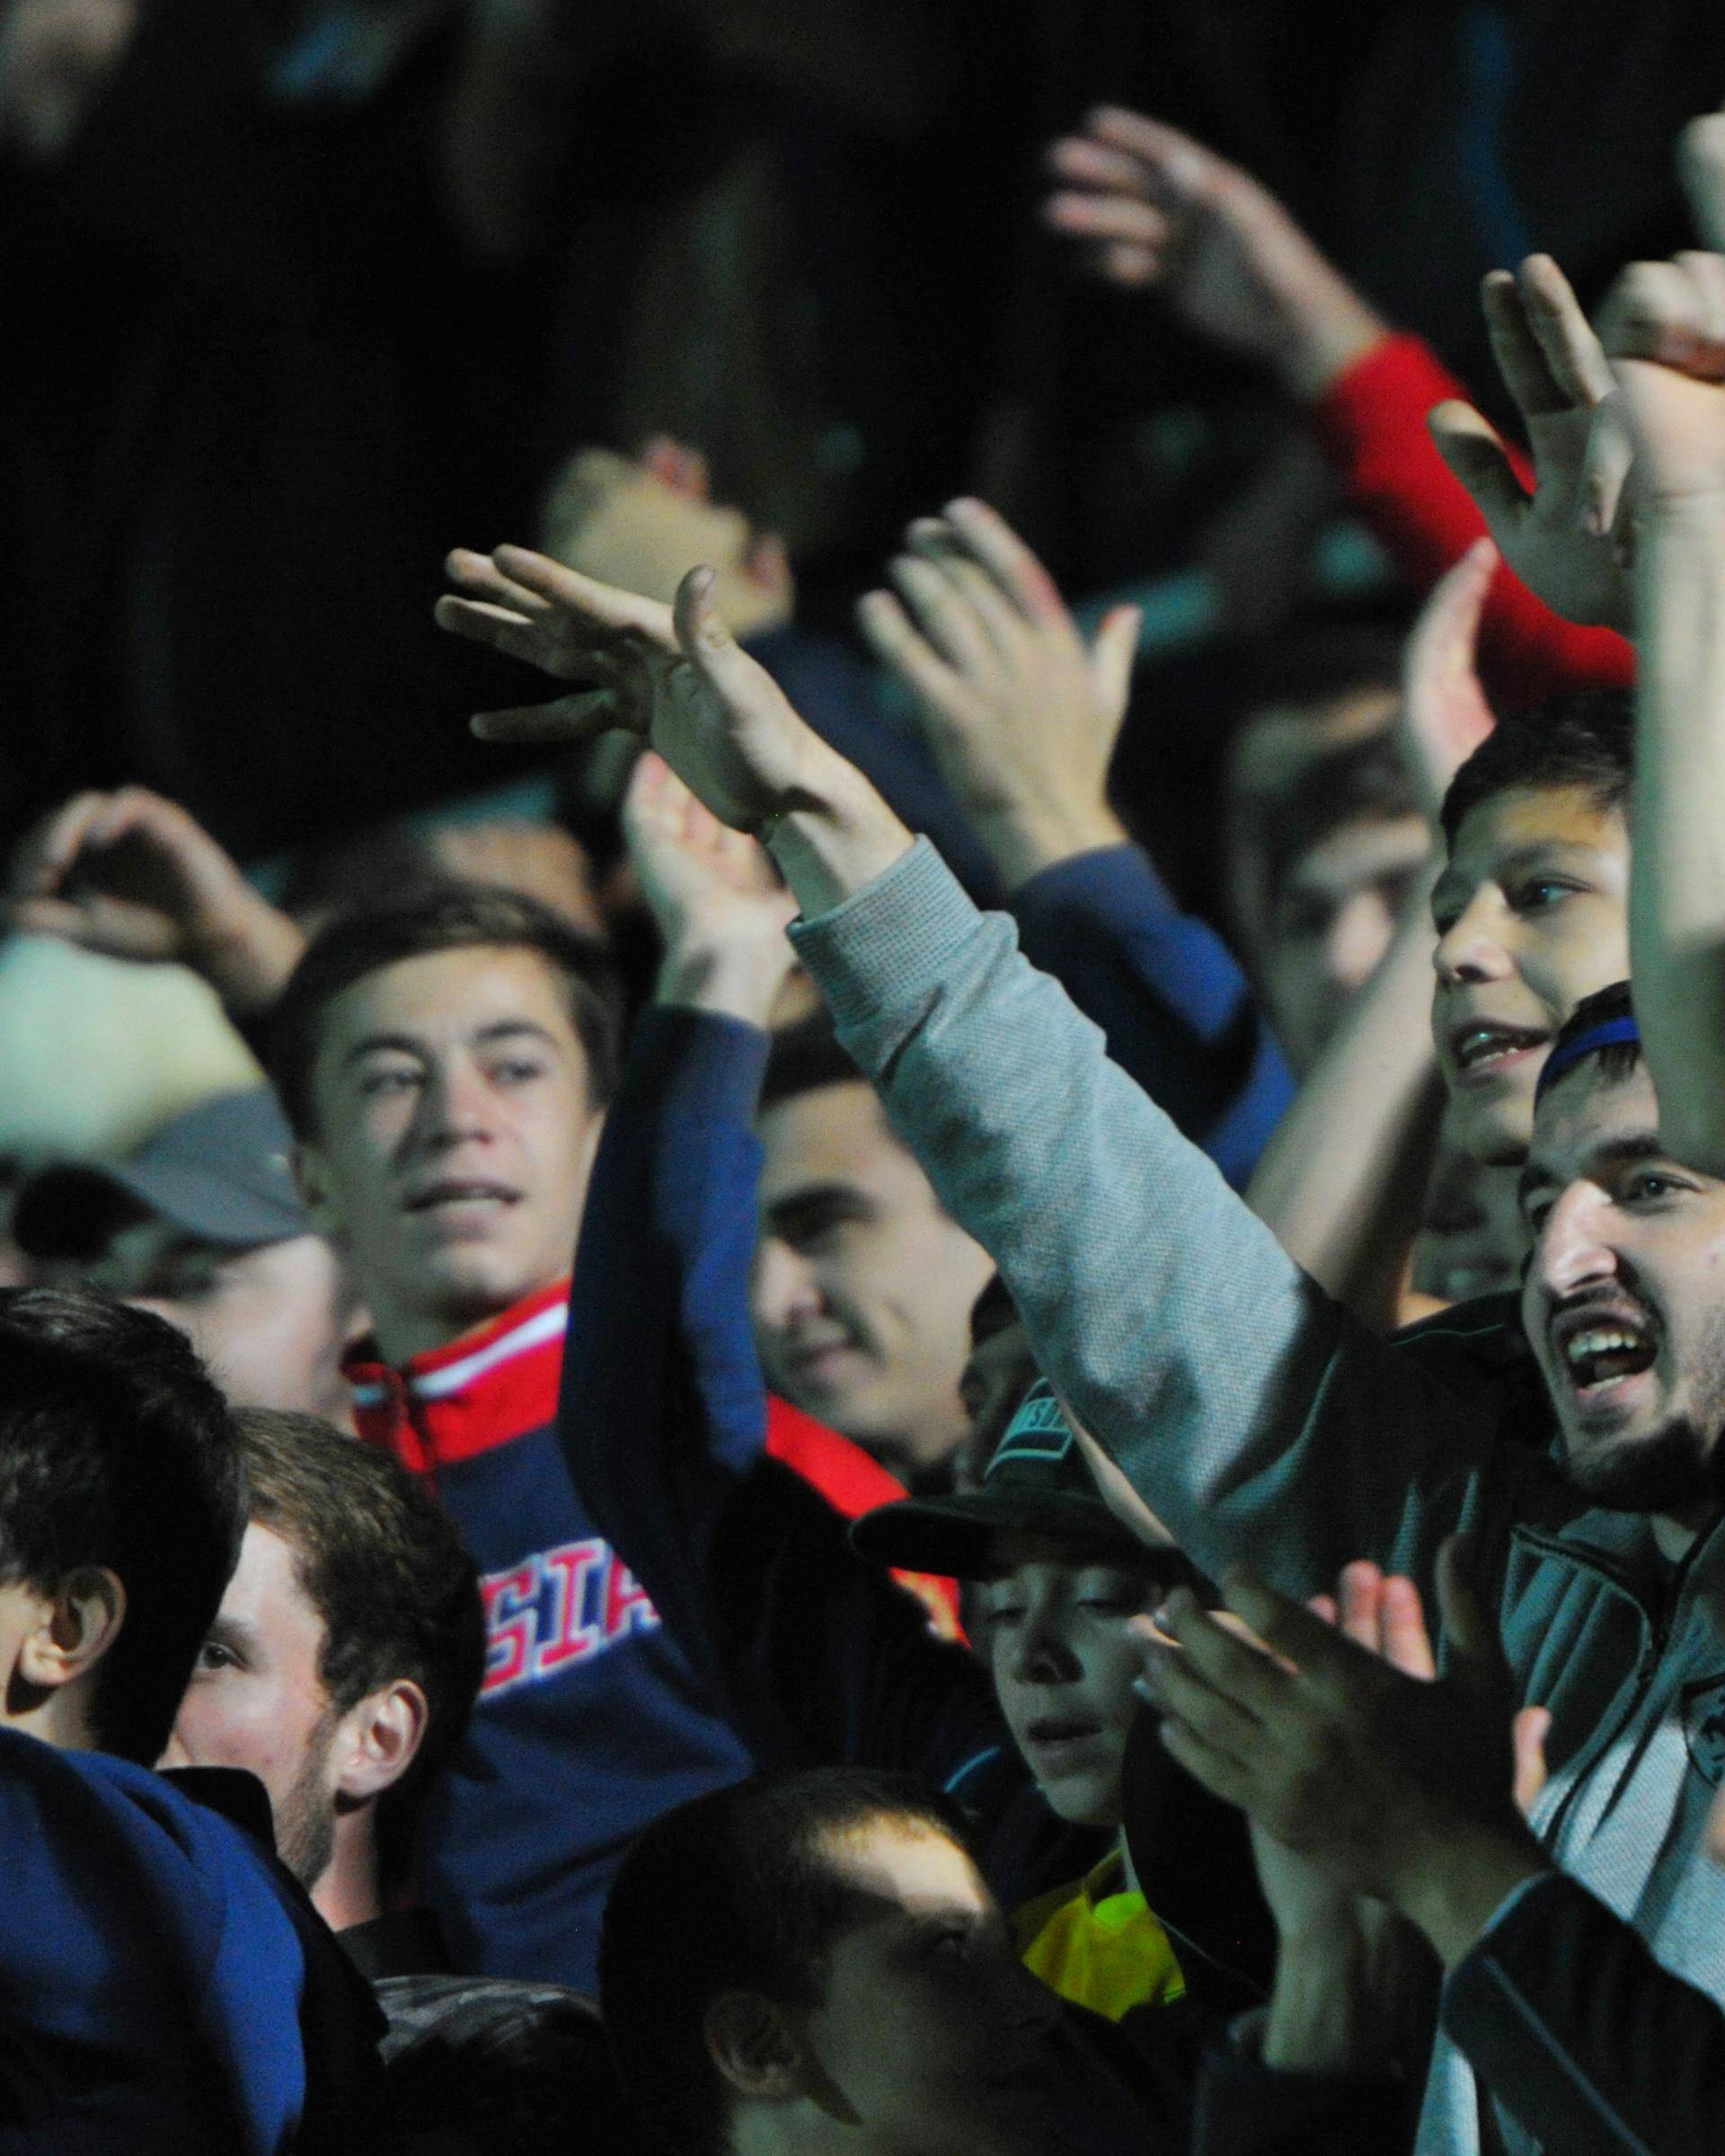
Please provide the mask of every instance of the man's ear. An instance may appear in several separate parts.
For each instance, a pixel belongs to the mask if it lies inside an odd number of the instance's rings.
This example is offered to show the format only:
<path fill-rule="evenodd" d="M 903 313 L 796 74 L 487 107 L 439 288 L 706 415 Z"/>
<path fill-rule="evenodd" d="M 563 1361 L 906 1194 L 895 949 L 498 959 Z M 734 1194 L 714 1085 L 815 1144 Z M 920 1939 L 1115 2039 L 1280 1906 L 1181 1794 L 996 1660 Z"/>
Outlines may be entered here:
<path fill-rule="evenodd" d="M 707 2005 L 703 2019 L 703 2035 L 709 2057 L 728 2085 L 739 2097 L 765 2100 L 784 2100 L 803 2093 L 809 2081 L 804 2046 L 783 2008 L 759 1993 L 730 1991 L 719 1995 Z"/>
<path fill-rule="evenodd" d="M 40 1595 L 39 1619 L 22 1640 L 13 1674 L 20 1683 L 40 1694 L 55 1692 L 87 1674 L 111 1648 L 123 1624 L 127 1607 L 126 1590 L 117 1575 L 105 1567 L 84 1566 L 68 1574 L 53 1592 Z"/>
<path fill-rule="evenodd" d="M 292 1153 L 293 1175 L 303 1204 L 314 1227 L 339 1247 L 342 1242 L 346 1230 L 343 1216 L 333 1197 L 331 1180 L 321 1149 L 314 1140 L 296 1141 Z"/>
<path fill-rule="evenodd" d="M 420 1686 L 411 1679 L 401 1679 L 365 1697 L 343 1717 L 333 1755 L 336 1770 L 335 1794 L 338 1803 L 352 1807 L 377 1798 L 401 1780 L 417 1756 L 429 1720 L 429 1702 Z"/>

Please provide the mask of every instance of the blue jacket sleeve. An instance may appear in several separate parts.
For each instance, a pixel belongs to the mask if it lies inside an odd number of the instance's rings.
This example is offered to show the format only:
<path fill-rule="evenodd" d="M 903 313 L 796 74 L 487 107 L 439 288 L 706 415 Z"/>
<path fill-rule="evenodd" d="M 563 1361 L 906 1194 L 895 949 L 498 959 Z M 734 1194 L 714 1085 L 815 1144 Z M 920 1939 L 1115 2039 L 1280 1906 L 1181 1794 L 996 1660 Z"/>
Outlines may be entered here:
<path fill-rule="evenodd" d="M 1296 1090 L 1290 1073 L 1235 959 L 1207 924 L 1179 913 L 1146 854 L 1129 844 L 1079 854 L 1031 878 L 1010 900 L 1026 956 L 1061 983 L 1076 1006 L 1104 1031 L 1110 1056 L 1169 1117 L 1181 1133 L 1208 1154 L 1232 1186 L 1243 1188 Z"/>
<path fill-rule="evenodd" d="M 595 1521 L 646 1588 L 666 1626 L 764 1765 L 845 1762 L 917 1771 L 962 1798 L 985 1785 L 1004 1801 L 1024 1780 L 996 1772 L 1006 1741 L 986 1674 L 963 1648 L 931 1638 L 922 1605 L 850 1550 L 846 1520 L 801 1478 L 764 1454 L 766 1397 L 753 1340 L 747 1288 L 755 1238 L 758 1152 L 751 1122 L 767 1046 L 765 1034 L 735 1020 L 660 1007 L 644 1014 L 598 1152 L 577 1257 L 559 1427 L 571 1476 Z"/>

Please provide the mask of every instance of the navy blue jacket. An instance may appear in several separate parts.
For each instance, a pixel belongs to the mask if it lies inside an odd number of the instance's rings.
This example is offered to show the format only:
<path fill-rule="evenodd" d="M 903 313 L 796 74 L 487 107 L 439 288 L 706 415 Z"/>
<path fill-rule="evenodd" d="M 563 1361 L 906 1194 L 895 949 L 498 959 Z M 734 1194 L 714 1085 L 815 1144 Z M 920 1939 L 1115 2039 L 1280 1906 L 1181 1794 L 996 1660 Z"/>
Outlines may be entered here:
<path fill-rule="evenodd" d="M 0 1922 L 0 2152 L 17 2156 L 270 2156 L 296 2149 L 333 2156 L 374 2149 L 382 2081 L 375 2046 L 385 2024 L 367 1987 L 293 1881 L 249 1833 L 156 1773 L 103 1754 L 64 1752 L 16 1730 L 0 1728 L 0 1865 L 4 1906 Z"/>
<path fill-rule="evenodd" d="M 647 1585 L 664 1621 L 764 1766 L 852 1763 L 916 1772 L 970 1813 L 986 1874 L 1006 1906 L 1081 1874 L 1096 1853 L 1095 1837 L 1075 1834 L 1050 1813 L 1004 1727 L 986 1672 L 965 1647 L 933 1637 L 924 1605 L 851 1551 L 845 1518 L 765 1452 L 767 1405 L 747 1301 L 761 1151 L 752 1125 L 768 1043 L 761 1030 L 728 1018 L 656 1006 L 642 1015 L 596 1162 L 579 1255 L 564 1368 L 569 1397 L 584 1404 L 580 1436 L 571 1419 L 571 1464 L 594 1516 Z"/>
<path fill-rule="evenodd" d="M 599 1528 L 567 1461 L 578 1462 L 602 1411 L 574 1392 L 562 1431 L 556 1420 L 568 1288 L 561 1283 L 516 1305 L 480 1332 L 415 1358 L 402 1372 L 361 1362 L 349 1365 L 361 1432 L 431 1481 L 480 1568 L 490 1646 L 481 1693 L 466 1736 L 430 1807 L 422 1843 L 420 1898 L 439 1915 L 456 1966 L 465 1973 L 548 1980 L 594 1992 L 599 1917 L 610 1879 L 632 1834 L 666 1809 L 751 1771 L 748 1751 L 718 1712 L 641 1585 Z"/>

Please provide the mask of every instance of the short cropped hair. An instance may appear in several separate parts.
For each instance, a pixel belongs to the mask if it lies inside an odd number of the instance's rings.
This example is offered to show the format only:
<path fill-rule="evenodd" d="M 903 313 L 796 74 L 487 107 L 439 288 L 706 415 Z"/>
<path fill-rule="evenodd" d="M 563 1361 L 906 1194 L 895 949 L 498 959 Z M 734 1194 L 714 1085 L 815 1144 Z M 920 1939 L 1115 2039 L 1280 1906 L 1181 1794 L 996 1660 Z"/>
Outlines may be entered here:
<path fill-rule="evenodd" d="M 1601 810 L 1624 806 L 1631 792 L 1633 764 L 1633 702 L 1627 691 L 1571 692 L 1503 719 L 1460 767 L 1446 795 L 1440 816 L 1446 842 L 1453 849 L 1463 823 L 1480 805 L 1509 791 L 1576 789 L 1586 792 Z"/>
<path fill-rule="evenodd" d="M 425 1488 L 392 1458 L 307 1415 L 257 1408 L 235 1411 L 250 1520 L 279 1534 L 294 1551 L 297 1582 L 324 1624 L 318 1676 L 338 1713 L 396 1681 L 411 1680 L 426 1696 L 429 1715 L 419 1750 L 405 1773 L 380 1798 L 376 1814 L 380 1866 L 387 1885 L 404 1875 L 426 1794 L 466 1727 L 483 1672 L 485 1630 L 476 1568 L 452 1519 Z"/>
<path fill-rule="evenodd" d="M 620 1074 L 618 1029 L 608 955 L 598 946 L 535 899 L 500 887 L 453 880 L 425 884 L 390 901 L 340 914 L 312 940 L 288 984 L 271 1021 L 270 1069 L 291 1127 L 301 1138 L 316 1135 L 313 1078 L 325 1013 L 337 996 L 372 975 L 405 960 L 451 950 L 495 948 L 534 951 L 559 976 L 588 1065 L 589 1096 L 596 1106 L 609 1103 Z"/>
<path fill-rule="evenodd" d="M 1619 1021 L 1634 1021 L 1631 983 L 1622 980 L 1581 999 L 1553 1039 L 1547 1062 L 1562 1063 L 1572 1043 L 1602 1026 Z M 1606 1079 L 1614 1083 L 1631 1076 L 1645 1060 L 1639 1032 L 1632 1038 L 1607 1041 L 1583 1055 L 1580 1062 L 1597 1065 Z M 1569 1074 L 1561 1071 L 1550 1085 L 1561 1084 Z M 1542 1080 L 1539 1094 L 1541 1100 L 1550 1087 Z"/>
<path fill-rule="evenodd" d="M 678 2156 L 721 2156 L 727 2141 L 728 2107 L 723 2081 L 706 2047 L 703 2019 L 712 2002 L 728 1991 L 749 1991 L 789 2003 L 814 2004 L 823 1996 L 825 1957 L 856 1910 L 856 1895 L 836 1867 L 834 1843 L 876 1821 L 899 1822 L 962 1844 L 964 1833 L 957 1812 L 912 1778 L 850 1766 L 765 1775 L 709 1793 L 663 1816 L 635 1840 L 612 1886 L 603 1922 L 599 1954 L 600 2003 L 626 2095 L 648 2124 Z"/>
<path fill-rule="evenodd" d="M 0 1292 L 0 1582 L 52 1594 L 75 1571 L 90 1566 L 112 1571 L 126 1592 L 125 1616 L 114 1641 L 96 1666 L 91 1698 L 93 1732 L 100 1749 L 150 1765 L 165 1747 L 185 1688 L 236 1560 L 244 1516 L 235 1430 L 226 1404 L 182 1333 L 162 1319 L 93 1293 L 31 1288 Z"/>
<path fill-rule="evenodd" d="M 867 1082 L 863 1073 L 839 1040 L 830 1015 L 824 1009 L 774 1032 L 761 1089 L 760 1107 L 763 1111 L 792 1098 L 836 1084 Z"/>

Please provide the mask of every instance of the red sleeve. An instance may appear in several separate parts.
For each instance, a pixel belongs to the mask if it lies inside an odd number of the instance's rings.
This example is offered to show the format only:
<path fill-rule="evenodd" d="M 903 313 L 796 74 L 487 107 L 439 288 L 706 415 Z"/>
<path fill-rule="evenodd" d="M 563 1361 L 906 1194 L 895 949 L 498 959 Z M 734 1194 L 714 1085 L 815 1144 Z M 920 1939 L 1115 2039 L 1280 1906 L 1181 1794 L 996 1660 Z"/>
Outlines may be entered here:
<path fill-rule="evenodd" d="M 777 1396 L 768 1394 L 765 1452 L 811 1484 L 838 1512 L 852 1519 L 883 1504 L 904 1498 L 904 1487 L 861 1447 Z M 897 1571 L 894 1576 L 928 1606 L 934 1629 L 942 1637 L 960 1638 L 957 1589 L 951 1579 Z"/>
<path fill-rule="evenodd" d="M 1468 394 L 1422 340 L 1398 333 L 1382 340 L 1341 375 L 1311 412 L 1317 437 L 1340 476 L 1348 499 L 1408 579 L 1423 590 L 1435 582 L 1486 529 L 1484 521 L 1435 448 L 1426 417 L 1438 402 Z M 1613 630 L 1571 624 L 1545 605 L 1507 567 L 1500 567 L 1490 590 L 1481 628 L 1481 672 L 1489 694 L 1500 710 L 1521 709 L 1559 691 L 1627 686 L 1632 678 L 1632 648 Z M 1531 486 L 1531 468 L 1513 447 L 1517 472 Z"/>

